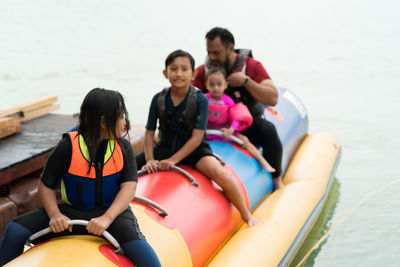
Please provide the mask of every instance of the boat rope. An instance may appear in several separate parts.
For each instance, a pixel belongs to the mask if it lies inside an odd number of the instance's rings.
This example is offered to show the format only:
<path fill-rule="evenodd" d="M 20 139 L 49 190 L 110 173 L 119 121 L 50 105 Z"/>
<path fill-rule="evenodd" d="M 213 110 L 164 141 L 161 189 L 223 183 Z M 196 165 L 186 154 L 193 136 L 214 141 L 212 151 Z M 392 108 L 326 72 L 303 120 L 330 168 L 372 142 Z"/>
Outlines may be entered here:
<path fill-rule="evenodd" d="M 330 228 L 328 230 L 312 247 L 305 255 L 302 259 L 296 266 L 297 267 L 301 266 L 311 253 L 321 242 L 325 240 L 330 233 L 338 226 L 343 223 L 343 221 L 347 218 L 357 209 L 368 200 L 379 193 L 383 191 L 390 186 L 400 182 L 400 178 L 395 180 L 394 180 L 384 185 L 378 189 L 368 195 L 362 199 L 355 205 L 344 215 Z"/>

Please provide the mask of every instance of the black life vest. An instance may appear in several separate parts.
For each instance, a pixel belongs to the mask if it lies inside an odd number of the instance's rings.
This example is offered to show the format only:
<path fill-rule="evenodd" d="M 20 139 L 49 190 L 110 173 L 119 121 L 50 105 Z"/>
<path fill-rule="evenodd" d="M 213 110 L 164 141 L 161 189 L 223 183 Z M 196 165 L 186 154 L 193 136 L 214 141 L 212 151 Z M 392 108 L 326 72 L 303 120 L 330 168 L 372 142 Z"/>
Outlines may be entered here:
<path fill-rule="evenodd" d="M 254 118 L 258 117 L 263 114 L 264 110 L 264 105 L 256 100 L 247 90 L 244 86 L 238 87 L 233 87 L 229 86 L 224 92 L 231 97 L 236 103 L 240 102 L 246 105 Z M 230 72 L 231 73 L 237 72 L 241 72 L 246 73 L 247 61 L 249 57 L 253 57 L 252 55 L 252 51 L 248 49 L 236 49 L 235 52 L 238 53 L 238 57 L 235 63 Z"/>
<path fill-rule="evenodd" d="M 158 133 L 159 140 L 158 144 L 162 146 L 170 146 L 172 152 L 176 152 L 191 138 L 193 129 L 196 118 L 197 108 L 197 92 L 200 90 L 190 84 L 189 92 L 186 98 L 186 103 L 183 111 L 177 118 L 173 118 L 174 114 L 166 108 L 166 97 L 171 88 L 164 88 L 160 94 L 157 100 L 157 108 L 159 119 L 159 135 Z M 175 131 L 171 131 L 168 127 L 169 121 L 174 119 L 178 119 L 184 126 L 181 131 L 177 132 Z"/>

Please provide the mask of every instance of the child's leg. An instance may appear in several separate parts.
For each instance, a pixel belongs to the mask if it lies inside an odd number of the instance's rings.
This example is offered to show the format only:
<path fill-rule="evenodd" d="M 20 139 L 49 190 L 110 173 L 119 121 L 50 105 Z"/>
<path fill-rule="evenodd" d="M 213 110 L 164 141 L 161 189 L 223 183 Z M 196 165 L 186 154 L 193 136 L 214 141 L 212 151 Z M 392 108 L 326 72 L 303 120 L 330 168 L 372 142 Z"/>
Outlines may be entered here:
<path fill-rule="evenodd" d="M 256 147 L 249 141 L 247 137 L 241 134 L 240 133 L 237 137 L 241 140 L 242 140 L 246 149 L 254 156 L 261 166 L 261 168 L 266 170 L 271 173 L 275 171 L 275 170 L 265 159 L 260 153 Z"/>
<path fill-rule="evenodd" d="M 144 235 L 141 232 L 137 220 L 132 211 L 130 207 L 129 207 L 121 213 L 107 229 L 108 232 L 120 243 L 122 248 L 127 256 L 138 266 L 161 266 L 157 256 L 154 251 L 145 239 Z"/>
<path fill-rule="evenodd" d="M 8 225 L 4 234 L 0 248 L 0 266 L 20 255 L 23 251 L 25 242 L 29 237 L 31 235 L 49 226 L 49 219 L 46 213 L 43 208 L 40 208 L 25 214 L 21 215 L 16 218 Z"/>
<path fill-rule="evenodd" d="M 137 169 L 140 170 L 146 163 L 145 156 L 144 152 L 141 152 L 137 154 L 136 153 L 135 158 L 137 166 Z"/>
<path fill-rule="evenodd" d="M 22 254 L 23 252 L 25 242 L 29 237 L 32 233 L 28 229 L 13 221 L 9 223 L 3 236 L 0 248 L 0 267 Z"/>
<path fill-rule="evenodd" d="M 141 266 L 150 267 L 157 267 L 161 266 L 161 264 L 156 254 L 153 249 L 148 243 L 146 240 L 141 239 L 137 239 L 121 244 L 121 246 L 124 252 L 131 260 L 138 267 L 143 267 Z"/>
<path fill-rule="evenodd" d="M 282 148 L 282 144 L 276 130 L 275 126 L 270 122 L 262 118 L 254 118 L 253 123 L 250 127 L 242 132 L 242 134 L 248 137 L 252 144 L 263 147 L 263 155 L 268 162 L 275 168 L 275 172 L 272 174 L 274 186 L 274 190 L 275 190 L 283 186 L 281 174 Z"/>
<path fill-rule="evenodd" d="M 248 210 L 240 193 L 239 188 L 235 182 L 232 178 L 223 168 L 215 157 L 211 156 L 205 156 L 200 159 L 196 164 L 196 168 L 205 175 L 217 183 L 223 190 L 227 197 L 239 211 L 244 221 L 250 226 L 257 224 L 260 221 L 253 217 Z"/>

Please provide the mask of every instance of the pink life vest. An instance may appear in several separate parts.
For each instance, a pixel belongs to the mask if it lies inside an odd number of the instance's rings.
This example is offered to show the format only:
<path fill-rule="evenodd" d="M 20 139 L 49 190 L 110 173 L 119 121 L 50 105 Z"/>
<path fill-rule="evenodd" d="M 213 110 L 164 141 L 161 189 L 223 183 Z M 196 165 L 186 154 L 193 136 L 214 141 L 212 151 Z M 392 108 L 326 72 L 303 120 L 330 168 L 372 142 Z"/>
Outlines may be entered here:
<path fill-rule="evenodd" d="M 229 127 L 231 123 L 235 121 L 239 122 L 239 125 L 236 130 L 239 132 L 244 130 L 251 126 L 253 119 L 248 109 L 245 105 L 241 103 L 236 104 L 231 106 L 223 105 L 217 105 L 209 104 L 208 129 L 218 129 L 226 127 Z"/>
<path fill-rule="evenodd" d="M 230 122 L 234 121 L 238 121 L 240 123 L 237 129 L 238 133 L 250 127 L 253 121 L 253 118 L 246 105 L 245 105 L 241 103 L 237 103 L 234 105 L 229 107 L 229 111 L 228 113 Z"/>

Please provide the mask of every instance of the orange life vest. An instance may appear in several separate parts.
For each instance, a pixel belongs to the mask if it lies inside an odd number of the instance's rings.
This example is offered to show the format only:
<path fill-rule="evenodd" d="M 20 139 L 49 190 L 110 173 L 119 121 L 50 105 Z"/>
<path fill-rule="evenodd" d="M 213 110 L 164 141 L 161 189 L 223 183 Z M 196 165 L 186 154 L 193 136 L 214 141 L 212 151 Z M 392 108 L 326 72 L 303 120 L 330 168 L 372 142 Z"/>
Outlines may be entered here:
<path fill-rule="evenodd" d="M 116 140 L 112 139 L 108 140 L 106 151 L 103 163 L 98 166 L 92 166 L 88 173 L 90 160 L 88 149 L 82 135 L 76 131 L 68 132 L 72 146 L 72 154 L 70 166 L 62 181 L 61 188 L 62 197 L 63 201 L 79 209 L 86 210 L 90 210 L 97 206 L 106 207 L 111 205 L 120 188 L 120 177 L 124 162 L 121 148 Z"/>

